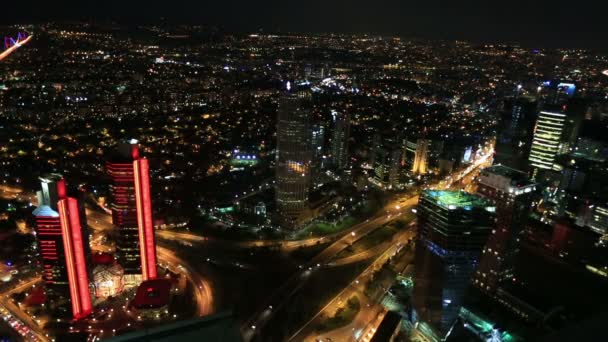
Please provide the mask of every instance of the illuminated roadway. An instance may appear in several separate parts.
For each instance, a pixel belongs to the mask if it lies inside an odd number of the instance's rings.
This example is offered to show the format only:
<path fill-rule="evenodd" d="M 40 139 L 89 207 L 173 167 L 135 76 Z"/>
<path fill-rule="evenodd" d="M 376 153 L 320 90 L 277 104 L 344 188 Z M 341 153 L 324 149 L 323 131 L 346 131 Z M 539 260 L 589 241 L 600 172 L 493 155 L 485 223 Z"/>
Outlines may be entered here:
<path fill-rule="evenodd" d="M 246 247 L 272 245 L 279 245 L 286 249 L 297 248 L 301 246 L 310 246 L 322 241 L 332 239 L 339 234 L 345 234 L 314 257 L 297 272 L 293 275 L 276 291 L 266 300 L 266 304 L 247 321 L 242 328 L 244 338 L 247 342 L 254 336 L 255 330 L 261 327 L 269 321 L 275 311 L 287 303 L 290 298 L 302 287 L 306 279 L 314 269 L 321 266 L 325 267 L 338 253 L 373 231 L 399 217 L 401 213 L 411 209 L 418 201 L 418 195 L 407 198 L 398 199 L 390 203 L 382 210 L 380 214 L 366 221 L 353 226 L 349 230 L 330 236 L 294 241 L 253 241 L 240 243 L 240 247 Z M 160 259 L 186 272 L 195 284 L 195 297 L 198 303 L 199 314 L 206 314 L 212 312 L 213 308 L 212 293 L 209 284 L 192 268 L 183 260 L 177 257 L 174 252 L 157 246 L 157 252 Z M 443 181 L 428 187 L 448 188 L 481 167 L 491 162 L 492 149 L 466 169 L 455 173 L 453 177 L 448 177 Z M 97 232 L 113 230 L 110 214 L 97 210 L 87 209 L 87 220 L 90 227 Z M 208 237 L 202 237 L 193 234 L 159 230 L 156 235 L 163 239 L 178 241 L 182 240 L 200 242 L 209 241 Z M 0 185 L 3 197 L 17 199 L 33 203 L 35 197 L 22 191 L 18 188 L 5 185 Z M 92 240 L 101 242 L 101 238 L 95 237 Z"/>
<path fill-rule="evenodd" d="M 32 287 L 34 285 L 41 281 L 41 277 L 36 277 L 28 280 L 11 289 L 0 294 L 0 304 L 6 308 L 12 315 L 28 326 L 32 333 L 41 341 L 49 341 L 49 338 L 47 338 L 45 333 L 41 327 L 28 315 L 19 307 L 13 303 L 10 297 L 11 294 L 21 292 Z"/>
<path fill-rule="evenodd" d="M 318 267 L 324 266 L 341 251 L 371 232 L 399 217 L 401 213 L 412 209 L 418 203 L 418 196 L 414 195 L 408 198 L 400 199 L 391 202 L 383 209 L 381 214 L 365 222 L 353 226 L 347 234 L 337 240 L 314 257 L 297 272 L 290 277 L 287 281 L 266 300 L 264 305 L 242 325 L 241 330 L 245 341 L 250 341 L 259 329 L 269 322 L 276 311 L 285 305 L 304 284 L 309 275 Z M 427 188 L 447 189 L 472 173 L 483 167 L 491 165 L 493 149 L 490 149 L 464 170 L 460 170 L 436 184 L 431 185 Z"/>
<path fill-rule="evenodd" d="M 25 40 L 16 42 L 15 44 L 1 53 L 0 54 L 0 61 L 1 61 L 7 57 L 15 51 L 20 47 L 26 44 L 32 39 L 32 35 L 29 35 Z"/>
<path fill-rule="evenodd" d="M 374 306 L 371 310 L 367 310 L 369 302 L 364 294 L 365 290 L 365 285 L 371 278 L 376 270 L 382 267 L 387 260 L 396 254 L 408 240 L 415 236 L 415 232 L 409 228 L 408 230 L 401 232 L 394 237 L 392 241 L 392 245 L 382 253 L 361 273 L 345 288 L 337 295 L 324 307 L 320 310 L 299 330 L 290 337 L 288 341 L 305 341 L 309 340 L 313 341 L 317 340 L 314 329 L 316 325 L 320 320 L 323 313 L 333 314 L 350 298 L 356 295 L 359 298 L 361 310 L 358 315 L 366 316 L 361 322 L 369 321 L 371 313 L 377 313 Z M 352 335 L 352 331 L 348 329 L 340 329 L 340 336 L 332 335 L 332 340 L 341 341 L 348 341 Z"/>

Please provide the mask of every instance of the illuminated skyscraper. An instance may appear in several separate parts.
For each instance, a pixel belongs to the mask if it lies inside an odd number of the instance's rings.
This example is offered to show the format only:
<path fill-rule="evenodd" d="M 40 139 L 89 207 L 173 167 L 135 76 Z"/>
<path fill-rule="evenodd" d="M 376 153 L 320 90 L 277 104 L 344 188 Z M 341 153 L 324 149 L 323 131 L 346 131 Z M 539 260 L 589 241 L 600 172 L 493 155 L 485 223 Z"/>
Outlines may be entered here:
<path fill-rule="evenodd" d="M 421 324 L 420 331 L 430 330 L 440 339 L 446 335 L 457 316 L 463 302 L 465 291 L 476 268 L 483 247 L 495 223 L 495 207 L 483 198 L 464 192 L 431 190 L 427 190 L 421 195 L 417 209 L 419 233 L 415 257 L 415 274 L 413 300 L 416 321 Z"/>
<path fill-rule="evenodd" d="M 308 209 L 309 190 L 311 179 L 311 164 L 312 156 L 310 140 L 311 133 L 309 123 L 310 111 L 307 105 L 311 93 L 305 91 L 293 91 L 288 89 L 288 93 L 282 96 L 278 107 L 276 169 L 276 198 L 277 208 L 284 225 L 290 228 L 295 228 L 301 223 Z"/>
<path fill-rule="evenodd" d="M 38 192 L 38 206 L 33 213 L 36 223 L 35 228 L 37 240 L 42 258 L 43 276 L 47 293 L 47 300 L 51 306 L 66 307 L 67 303 L 71 303 L 73 318 L 78 319 L 88 316 L 92 311 L 92 307 L 89 289 L 89 271 L 87 267 L 87 260 L 90 253 L 88 242 L 88 234 L 81 222 L 81 211 L 76 198 L 68 197 L 65 182 L 62 176 L 58 174 L 51 174 L 40 178 L 42 190 Z"/>
<path fill-rule="evenodd" d="M 418 139 L 417 141 L 414 162 L 412 168 L 412 172 L 415 174 L 427 174 L 428 164 L 429 140 L 423 139 Z"/>
<path fill-rule="evenodd" d="M 478 194 L 492 202 L 496 207 L 496 225 L 483 250 L 479 266 L 474 279 L 474 284 L 486 292 L 493 293 L 501 282 L 514 278 L 514 259 L 517 253 L 519 235 L 526 223 L 530 210 L 532 198 L 532 194 L 535 189 L 535 184 L 528 179 L 525 173 L 500 165 L 495 165 L 483 170 L 479 177 Z"/>
<path fill-rule="evenodd" d="M 562 148 L 562 141 L 566 120 L 565 108 L 552 107 L 551 109 L 541 110 L 536 123 L 529 159 L 530 165 L 535 170 L 534 174 L 539 170 L 549 170 L 554 169 L 555 158 Z"/>
<path fill-rule="evenodd" d="M 331 145 L 332 161 L 335 168 L 339 170 L 348 168 L 349 157 L 348 152 L 348 143 L 350 135 L 350 115 L 343 113 L 334 112 L 332 114 L 334 128 Z"/>
<path fill-rule="evenodd" d="M 110 190 L 112 195 L 111 206 L 113 224 L 119 230 L 120 238 L 117 243 L 117 259 L 124 269 L 125 273 L 125 283 L 129 285 L 136 285 L 142 280 L 151 280 L 157 278 L 156 261 L 156 253 L 150 191 L 149 172 L 149 165 L 147 159 L 140 157 L 137 141 L 132 140 L 131 142 L 119 145 L 117 152 L 106 165 L 108 173 L 111 178 Z"/>
<path fill-rule="evenodd" d="M 325 166 L 325 160 L 324 156 L 325 148 L 325 133 L 326 131 L 324 123 L 317 123 L 312 125 L 311 136 L 312 161 L 311 166 L 311 174 L 313 182 L 315 187 L 319 186 L 323 184 L 323 180 L 320 175 Z"/>

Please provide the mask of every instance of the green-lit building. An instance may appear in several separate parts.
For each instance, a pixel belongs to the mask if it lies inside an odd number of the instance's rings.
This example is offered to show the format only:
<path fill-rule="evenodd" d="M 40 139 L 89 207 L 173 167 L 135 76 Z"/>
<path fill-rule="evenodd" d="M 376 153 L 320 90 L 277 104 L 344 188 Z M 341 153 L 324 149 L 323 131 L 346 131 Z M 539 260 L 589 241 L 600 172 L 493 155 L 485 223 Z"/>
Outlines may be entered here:
<path fill-rule="evenodd" d="M 442 339 L 447 333 L 458 315 L 466 289 L 477 267 L 482 250 L 495 224 L 495 207 L 489 202 L 478 196 L 459 191 L 425 190 L 420 198 L 417 211 L 419 232 L 415 258 L 415 268 L 413 302 L 414 306 L 414 319 L 422 329 L 421 331 L 432 331 L 430 338 Z"/>

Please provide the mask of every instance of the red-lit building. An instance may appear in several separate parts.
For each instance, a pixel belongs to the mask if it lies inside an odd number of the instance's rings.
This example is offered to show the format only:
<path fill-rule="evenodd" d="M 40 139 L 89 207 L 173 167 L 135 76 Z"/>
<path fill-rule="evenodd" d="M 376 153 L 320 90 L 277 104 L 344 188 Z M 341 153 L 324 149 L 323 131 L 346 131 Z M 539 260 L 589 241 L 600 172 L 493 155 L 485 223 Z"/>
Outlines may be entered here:
<path fill-rule="evenodd" d="M 83 209 L 76 198 L 68 196 L 64 179 L 60 174 L 51 174 L 40 178 L 42 190 L 38 192 L 38 206 L 33 213 L 36 223 L 35 229 L 43 268 L 43 277 L 46 287 L 48 303 L 52 307 L 65 308 L 71 305 L 73 318 L 78 319 L 88 316 L 92 311 L 92 307 L 89 289 L 89 271 L 86 263 L 90 258 L 90 251 L 88 243 L 88 234 L 85 229 L 86 225 L 82 224 Z"/>
<path fill-rule="evenodd" d="M 150 192 L 149 169 L 148 159 L 140 157 L 137 141 L 132 140 L 131 142 L 119 145 L 115 155 L 107 162 L 106 167 L 111 180 L 111 207 L 113 224 L 120 231 L 120 238 L 117 244 L 117 260 L 124 269 L 126 286 L 138 285 L 141 281 L 151 280 L 157 278 L 156 261 L 156 254 Z"/>

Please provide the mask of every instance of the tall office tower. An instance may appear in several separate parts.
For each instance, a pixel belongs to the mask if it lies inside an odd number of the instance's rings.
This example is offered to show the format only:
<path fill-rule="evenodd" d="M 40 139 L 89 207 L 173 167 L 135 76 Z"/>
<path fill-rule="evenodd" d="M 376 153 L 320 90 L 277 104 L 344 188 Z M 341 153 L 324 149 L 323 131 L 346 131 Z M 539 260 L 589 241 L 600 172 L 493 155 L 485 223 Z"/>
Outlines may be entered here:
<path fill-rule="evenodd" d="M 533 98 L 521 96 L 515 99 L 509 99 L 506 105 L 507 109 L 501 116 L 498 127 L 495 151 L 494 163 L 504 165 L 518 170 L 527 171 L 528 167 L 528 159 L 531 147 L 536 120 L 538 103 Z"/>
<path fill-rule="evenodd" d="M 349 161 L 348 148 L 348 143 L 350 136 L 350 116 L 344 113 L 340 113 L 333 111 L 332 115 L 334 126 L 331 145 L 332 161 L 333 166 L 337 169 L 340 170 L 348 168 Z"/>
<path fill-rule="evenodd" d="M 76 198 L 68 196 L 64 179 L 60 174 L 50 174 L 40 178 L 41 182 L 41 191 L 38 191 L 38 207 L 34 210 L 36 235 L 42 260 L 43 274 L 49 305 L 61 308 L 66 307 L 68 302 L 71 303 L 73 319 L 80 319 L 89 315 L 92 311 L 92 306 L 89 289 L 89 272 L 87 266 L 87 254 L 91 254 L 88 244 L 88 234 L 81 222 L 81 211 Z"/>
<path fill-rule="evenodd" d="M 473 283 L 481 289 L 491 294 L 496 290 L 500 283 L 514 278 L 514 260 L 517 253 L 519 236 L 527 221 L 532 199 L 532 194 L 535 189 L 535 184 L 529 180 L 525 173 L 502 165 L 495 165 L 483 170 L 479 176 L 478 189 L 478 194 L 494 204 L 496 208 L 496 226 L 489 238 L 483 250 L 479 267 L 475 275 Z"/>
<path fill-rule="evenodd" d="M 414 162 L 411 171 L 415 174 L 427 174 L 428 159 L 429 141 L 425 139 L 418 139 L 416 145 L 416 149 Z"/>
<path fill-rule="evenodd" d="M 418 240 L 415 257 L 415 267 L 413 301 L 415 312 L 415 320 L 421 324 L 421 331 L 428 330 L 435 332 L 435 338 L 440 339 L 446 335 L 458 315 L 466 289 L 475 270 L 484 245 L 495 224 L 495 207 L 489 202 L 481 197 L 464 192 L 452 191 L 426 190 L 421 195 L 417 209 L 418 221 Z"/>
<path fill-rule="evenodd" d="M 311 177 L 314 183 L 314 187 L 322 185 L 322 181 L 321 177 L 319 177 L 322 171 L 325 166 L 324 154 L 325 150 L 325 127 L 323 123 L 316 123 L 311 126 L 311 149 L 312 153 L 311 172 Z"/>
<path fill-rule="evenodd" d="M 534 178 L 539 170 L 556 170 L 554 166 L 555 158 L 561 152 L 566 118 L 565 106 L 550 106 L 545 109 L 540 111 L 535 127 L 529 159 L 530 166 L 532 166 Z"/>
<path fill-rule="evenodd" d="M 404 144 L 404 149 L 402 157 L 402 164 L 406 170 L 410 171 L 414 169 L 414 165 L 416 156 L 417 144 L 417 139 L 405 139 Z"/>
<path fill-rule="evenodd" d="M 113 224 L 119 231 L 120 238 L 117 242 L 117 259 L 124 269 L 125 277 L 125 284 L 132 286 L 136 285 L 143 281 L 157 278 L 156 261 L 156 253 L 150 191 L 149 172 L 149 165 L 147 159 L 140 157 L 138 143 L 135 139 L 129 142 L 120 144 L 116 152 L 106 164 L 107 171 L 111 179 L 110 191 L 111 195 L 111 207 Z"/>
<path fill-rule="evenodd" d="M 277 136 L 276 187 L 276 198 L 277 208 L 282 220 L 283 225 L 290 228 L 297 228 L 305 218 L 308 208 L 309 189 L 311 180 L 311 172 L 310 168 L 312 156 L 310 140 L 310 129 L 309 124 L 310 110 L 308 106 L 310 95 L 309 91 L 296 91 L 290 90 L 288 85 L 288 91 L 280 100 L 278 109 Z"/>
<path fill-rule="evenodd" d="M 377 149 L 375 155 L 373 184 L 383 189 L 390 190 L 398 188 L 400 184 L 402 149 L 397 146 L 390 145 L 386 145 Z"/>

